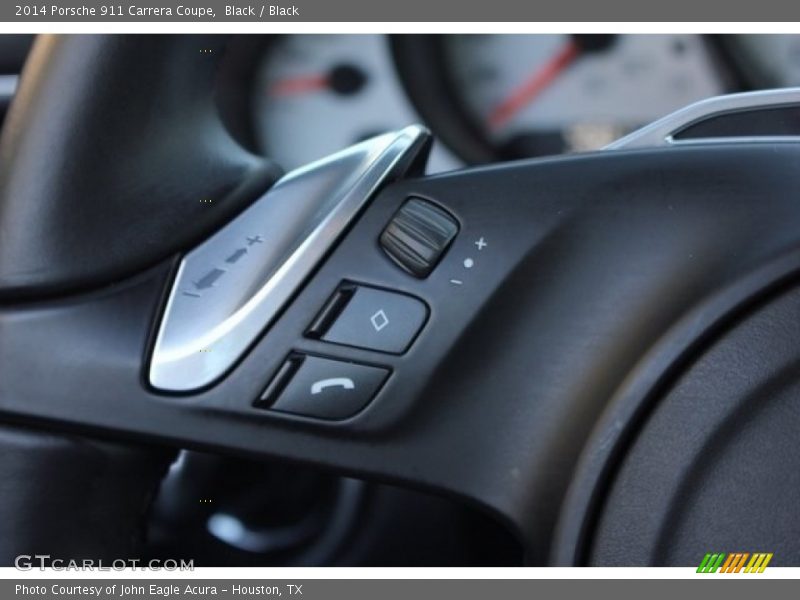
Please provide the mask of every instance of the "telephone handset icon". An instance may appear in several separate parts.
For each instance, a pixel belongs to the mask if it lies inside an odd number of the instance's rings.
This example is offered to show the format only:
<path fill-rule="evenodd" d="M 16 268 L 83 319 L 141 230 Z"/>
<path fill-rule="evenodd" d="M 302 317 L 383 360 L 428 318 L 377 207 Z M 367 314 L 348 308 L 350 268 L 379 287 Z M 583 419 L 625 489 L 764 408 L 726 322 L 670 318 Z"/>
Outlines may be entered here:
<path fill-rule="evenodd" d="M 311 394 L 315 395 L 320 393 L 329 387 L 339 387 L 345 389 L 351 390 L 355 388 L 355 385 L 352 379 L 344 377 L 338 377 L 336 378 L 323 379 L 312 384 L 311 389 Z"/>

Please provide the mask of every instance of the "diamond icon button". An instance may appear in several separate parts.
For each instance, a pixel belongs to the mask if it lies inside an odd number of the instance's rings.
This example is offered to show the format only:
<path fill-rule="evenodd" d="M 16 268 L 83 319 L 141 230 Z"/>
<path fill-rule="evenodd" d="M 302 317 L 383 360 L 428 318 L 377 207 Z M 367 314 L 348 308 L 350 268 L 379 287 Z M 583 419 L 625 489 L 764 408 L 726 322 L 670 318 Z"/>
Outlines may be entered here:
<path fill-rule="evenodd" d="M 377 333 L 383 329 L 389 324 L 389 320 L 382 308 L 370 317 L 371 322 Z"/>
<path fill-rule="evenodd" d="M 362 285 L 346 284 L 346 290 L 353 294 L 339 314 L 321 337 L 322 341 L 395 354 L 400 354 L 406 351 L 427 319 L 428 313 L 427 306 L 420 300 L 407 294 L 374 288 Z M 339 295 L 334 295 L 328 304 L 334 307 Z M 324 308 L 320 315 L 324 316 L 329 314 Z"/>

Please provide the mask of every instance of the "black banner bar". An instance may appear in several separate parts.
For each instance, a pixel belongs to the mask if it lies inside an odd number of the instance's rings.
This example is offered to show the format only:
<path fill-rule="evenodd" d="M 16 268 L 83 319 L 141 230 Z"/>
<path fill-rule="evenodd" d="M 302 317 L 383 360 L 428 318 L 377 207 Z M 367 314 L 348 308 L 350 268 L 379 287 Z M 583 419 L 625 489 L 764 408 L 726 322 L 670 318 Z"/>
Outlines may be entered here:
<path fill-rule="evenodd" d="M 750 576 L 700 575 L 696 579 L 648 580 L 555 580 L 549 579 L 491 580 L 272 580 L 268 578 L 240 580 L 144 579 L 106 580 L 48 579 L 7 580 L 0 582 L 0 597 L 6 599 L 81 600 L 92 599 L 113 600 L 166 600 L 210 598 L 225 600 L 238 598 L 252 600 L 257 598 L 289 600 L 354 600 L 369 599 L 394 600 L 456 598 L 460 600 L 529 600 L 533 598 L 596 598 L 617 597 L 665 600 L 717 597 L 733 600 L 758 596 L 785 598 L 796 596 L 796 581 Z"/>
<path fill-rule="evenodd" d="M 368 0 L 298 0 L 290 1 L 192 0 L 176 1 L 148 0 L 99 2 L 90 0 L 51 0 L 43 1 L 0 3 L 0 20 L 8 22 L 262 22 L 567 22 L 796 22 L 800 11 L 796 4 L 781 0 L 762 0 L 758 2 L 720 2 L 716 0 L 677 0 L 644 2 L 640 0 L 602 0 L 591 2 L 585 0 L 533 1 L 507 0 L 404 0 L 395 2 Z"/>

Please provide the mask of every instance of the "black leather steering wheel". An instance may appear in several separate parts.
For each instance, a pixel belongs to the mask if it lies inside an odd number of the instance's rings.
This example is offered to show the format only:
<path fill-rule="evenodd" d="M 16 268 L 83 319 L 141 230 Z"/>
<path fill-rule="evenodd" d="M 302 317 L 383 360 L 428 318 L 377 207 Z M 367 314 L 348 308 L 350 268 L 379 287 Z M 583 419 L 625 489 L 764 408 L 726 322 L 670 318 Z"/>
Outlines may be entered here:
<path fill-rule="evenodd" d="M 283 178 L 270 160 L 250 154 L 229 135 L 214 104 L 215 81 L 231 39 L 205 36 L 47 36 L 36 42 L 0 141 L 0 476 L 1 561 L 10 565 L 18 554 L 109 557 L 129 556 L 148 501 L 175 448 L 187 447 L 252 456 L 279 457 L 452 495 L 496 515 L 522 540 L 529 565 L 698 564 L 707 551 L 774 551 L 774 564 L 800 564 L 795 498 L 800 490 L 798 431 L 800 219 L 800 144 L 793 136 L 759 136 L 764 121 L 800 99 L 796 90 L 696 114 L 659 144 L 642 135 L 614 150 L 477 168 L 431 177 L 422 176 L 429 135 L 420 127 L 384 136 Z"/>

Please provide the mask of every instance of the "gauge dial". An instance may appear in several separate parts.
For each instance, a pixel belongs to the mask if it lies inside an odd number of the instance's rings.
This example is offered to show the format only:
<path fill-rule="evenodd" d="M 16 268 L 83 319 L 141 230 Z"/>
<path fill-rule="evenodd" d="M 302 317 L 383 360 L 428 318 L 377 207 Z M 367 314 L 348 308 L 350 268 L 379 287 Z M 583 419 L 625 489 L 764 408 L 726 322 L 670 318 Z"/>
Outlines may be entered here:
<path fill-rule="evenodd" d="M 463 114 L 473 137 L 479 137 L 482 144 L 490 149 L 483 161 L 598 149 L 625 134 L 666 114 L 700 99 L 724 93 L 731 88 L 730 79 L 714 50 L 704 37 L 695 35 L 453 35 L 429 40 L 429 44 L 438 49 L 439 59 L 427 61 L 440 71 L 438 77 L 450 85 L 451 114 Z M 435 133 L 441 124 L 432 119 L 435 112 L 443 122 L 451 118 L 446 110 L 425 108 L 424 94 L 412 94 L 421 111 L 430 117 Z M 445 140 L 457 150 L 467 137 L 451 132 Z M 404 74 L 406 81 L 414 80 L 411 72 Z M 416 69 L 424 68 L 424 61 L 418 60 Z M 398 59 L 400 65 L 410 62 Z"/>
<path fill-rule="evenodd" d="M 277 37 L 269 47 L 256 78 L 254 105 L 257 143 L 262 151 L 287 169 L 295 168 L 367 138 L 422 121 L 407 98 L 395 71 L 386 38 L 378 35 L 293 35 Z M 461 166 L 461 162 L 445 148 L 435 143 L 429 164 L 429 171 L 445 171 Z"/>

